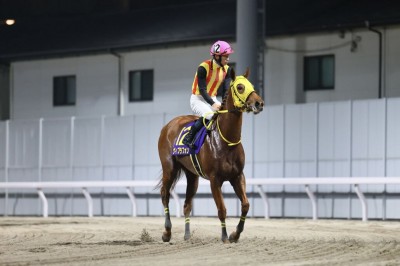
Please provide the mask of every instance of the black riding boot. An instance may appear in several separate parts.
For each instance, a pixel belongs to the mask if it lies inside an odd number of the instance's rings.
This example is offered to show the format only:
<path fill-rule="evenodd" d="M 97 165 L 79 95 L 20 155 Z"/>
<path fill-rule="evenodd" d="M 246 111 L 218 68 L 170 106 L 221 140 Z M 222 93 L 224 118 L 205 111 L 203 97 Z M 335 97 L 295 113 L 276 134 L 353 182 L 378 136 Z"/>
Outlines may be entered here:
<path fill-rule="evenodd" d="M 194 138 L 197 132 L 202 128 L 203 124 L 203 117 L 200 117 L 191 127 L 190 131 L 189 132 L 185 137 L 183 140 L 183 144 L 184 144 L 191 148 L 191 149 L 195 149 L 196 147 L 194 144 L 195 139 Z"/>

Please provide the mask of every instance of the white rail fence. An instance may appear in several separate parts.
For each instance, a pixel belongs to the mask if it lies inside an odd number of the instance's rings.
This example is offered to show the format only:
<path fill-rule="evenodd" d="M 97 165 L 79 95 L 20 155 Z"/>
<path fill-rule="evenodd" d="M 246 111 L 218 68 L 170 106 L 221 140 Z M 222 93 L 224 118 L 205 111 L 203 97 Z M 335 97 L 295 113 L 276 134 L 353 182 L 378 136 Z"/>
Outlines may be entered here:
<path fill-rule="evenodd" d="M 263 186 L 276 185 L 303 185 L 305 190 L 311 202 L 312 210 L 312 220 L 318 220 L 317 205 L 317 198 L 309 185 L 352 185 L 361 203 L 362 221 L 368 221 L 368 214 L 367 203 L 363 193 L 360 188 L 360 185 L 379 184 L 400 184 L 400 177 L 383 177 L 351 178 L 324 177 L 326 178 L 262 178 L 246 179 L 247 186 L 255 186 L 261 198 L 264 205 L 264 215 L 267 220 L 270 217 L 269 212 L 270 208 L 267 193 L 264 191 Z M 48 202 L 44 190 L 52 188 L 80 188 L 87 201 L 88 213 L 88 217 L 93 217 L 93 202 L 88 188 L 126 188 L 126 192 L 132 204 L 132 216 L 137 216 L 137 206 L 135 196 L 131 188 L 146 187 L 155 187 L 158 181 L 86 181 L 64 182 L 0 182 L 0 188 L 7 189 L 36 189 L 39 197 L 42 202 L 43 217 L 48 217 Z M 176 216 L 181 218 L 181 207 L 179 195 L 174 191 L 170 191 L 175 202 L 176 210 Z M 209 186 L 209 182 L 205 180 L 200 180 L 199 186 Z M 176 186 L 186 186 L 186 181 L 179 181 Z"/>
<path fill-rule="evenodd" d="M 308 198 L 298 194 L 304 191 L 303 186 L 287 184 L 285 179 L 295 177 L 400 177 L 400 171 L 400 98 L 382 99 L 289 105 L 269 106 L 258 116 L 248 115 L 243 121 L 243 131 L 242 142 L 246 151 L 246 165 L 244 172 L 247 177 L 266 178 L 283 177 L 283 183 L 263 189 L 268 192 L 271 216 L 286 217 L 311 217 Z M 154 180 L 159 176 L 160 166 L 157 145 L 160 130 L 175 114 L 143 114 L 115 117 L 105 116 L 31 119 L 0 122 L 0 182 L 38 182 L 69 181 L 109 181 Z M 311 185 L 310 189 L 319 194 L 318 209 L 320 217 L 344 218 L 360 217 L 359 200 L 352 195 L 345 201 L 343 194 L 356 191 L 353 187 L 336 185 L 333 189 L 326 185 Z M 400 192 L 400 185 L 383 186 L 379 185 L 360 186 L 365 194 L 377 196 L 382 193 L 381 199 L 367 197 L 369 218 L 400 219 L 397 196 Z M 45 189 L 49 204 L 49 213 L 53 210 L 59 214 L 75 213 L 86 214 L 85 198 L 81 209 L 81 199 L 67 198 L 51 200 L 53 193 L 51 189 Z M 12 206 L 16 215 L 29 215 L 41 213 L 41 205 L 22 194 L 4 198 L 5 214 Z M 132 214 L 129 203 L 119 206 L 119 200 L 107 198 L 99 200 L 99 206 L 93 190 L 88 186 L 94 202 L 94 214 L 98 208 L 101 213 L 114 214 Z M 150 199 L 142 205 L 142 194 L 136 194 L 138 205 L 138 215 L 146 214 L 155 215 L 162 212 L 158 201 Z M 197 204 L 210 199 L 202 199 L 195 203 L 194 213 L 201 215 L 215 215 L 214 209 L 205 204 Z M 237 214 L 241 211 L 237 201 L 229 198 L 226 202 L 230 212 Z M 264 216 L 262 208 L 252 208 L 250 214 Z M 326 193 L 341 193 L 341 197 L 332 198 Z M 262 199 L 252 197 L 263 207 Z M 255 184 L 250 192 L 258 192 Z M 354 201 L 357 208 L 351 207 Z M 147 187 L 138 189 L 143 192 Z M 177 192 L 182 195 L 181 187 Z M 281 199 L 275 196 L 280 193 Z"/>

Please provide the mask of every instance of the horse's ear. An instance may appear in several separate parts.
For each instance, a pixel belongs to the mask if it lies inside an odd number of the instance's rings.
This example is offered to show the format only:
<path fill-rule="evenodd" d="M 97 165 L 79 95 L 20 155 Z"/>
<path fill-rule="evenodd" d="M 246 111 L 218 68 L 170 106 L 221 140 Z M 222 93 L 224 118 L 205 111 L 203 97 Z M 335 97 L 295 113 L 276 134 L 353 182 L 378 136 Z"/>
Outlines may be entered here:
<path fill-rule="evenodd" d="M 250 73 L 249 67 L 248 66 L 244 75 L 245 78 L 249 78 L 248 77 Z"/>
<path fill-rule="evenodd" d="M 231 67 L 230 76 L 232 81 L 234 81 L 236 77 L 236 74 L 233 67 Z"/>

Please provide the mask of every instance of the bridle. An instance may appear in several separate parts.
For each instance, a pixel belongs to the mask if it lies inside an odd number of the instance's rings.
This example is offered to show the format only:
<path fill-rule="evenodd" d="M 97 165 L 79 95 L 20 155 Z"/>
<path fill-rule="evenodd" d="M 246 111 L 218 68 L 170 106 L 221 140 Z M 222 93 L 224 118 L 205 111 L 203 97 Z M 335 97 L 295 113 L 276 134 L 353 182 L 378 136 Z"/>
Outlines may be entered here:
<path fill-rule="evenodd" d="M 251 94 L 255 92 L 255 91 L 251 83 L 243 76 L 238 76 L 235 80 L 231 82 L 230 86 L 234 103 L 234 108 L 230 110 L 221 110 L 213 112 L 214 115 L 208 125 L 206 125 L 205 120 L 205 115 L 203 118 L 203 123 L 209 131 L 211 127 L 214 120 L 216 120 L 216 124 L 218 132 L 221 137 L 229 146 L 233 146 L 237 145 L 241 143 L 241 139 L 237 142 L 233 142 L 228 140 L 222 133 L 219 124 L 219 118 L 218 120 L 220 114 L 233 113 L 241 113 L 245 111 L 250 112 L 255 111 L 255 107 L 250 106 L 245 102 Z M 243 93 L 239 93 L 237 89 L 237 84 L 241 79 L 247 86 L 247 92 L 246 89 Z"/>

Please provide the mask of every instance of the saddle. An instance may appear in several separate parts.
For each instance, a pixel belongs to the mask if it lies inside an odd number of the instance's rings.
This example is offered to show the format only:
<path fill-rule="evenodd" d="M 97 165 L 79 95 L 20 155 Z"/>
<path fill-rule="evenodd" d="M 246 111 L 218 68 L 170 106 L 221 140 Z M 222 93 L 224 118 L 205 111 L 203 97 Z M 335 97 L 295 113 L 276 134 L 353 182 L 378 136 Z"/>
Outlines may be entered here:
<path fill-rule="evenodd" d="M 194 138 L 196 149 L 192 149 L 187 146 L 188 145 L 183 144 L 183 140 L 185 136 L 189 133 L 191 126 L 196 122 L 194 121 L 188 123 L 183 127 L 178 136 L 174 141 L 174 143 L 172 149 L 172 155 L 179 156 L 181 156 L 193 154 L 198 154 L 205 140 L 205 138 L 207 134 L 207 130 L 205 126 L 203 124 L 203 126 L 196 134 Z"/>

